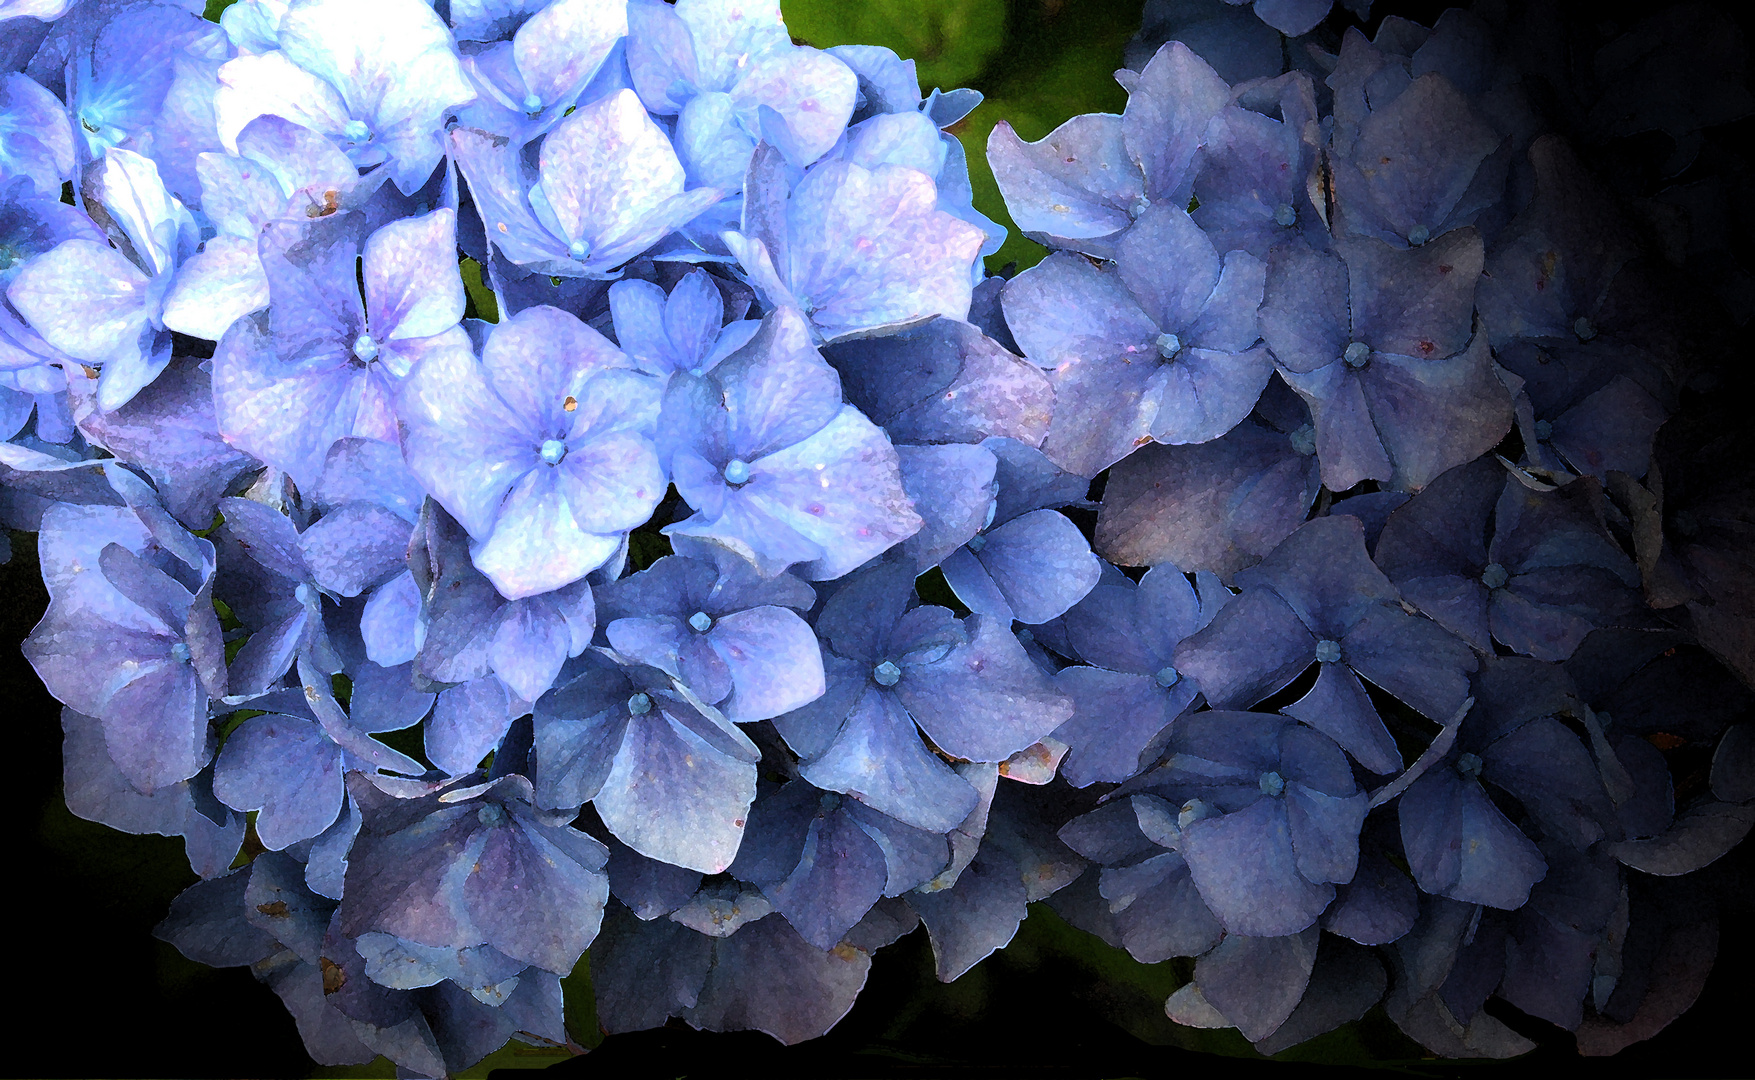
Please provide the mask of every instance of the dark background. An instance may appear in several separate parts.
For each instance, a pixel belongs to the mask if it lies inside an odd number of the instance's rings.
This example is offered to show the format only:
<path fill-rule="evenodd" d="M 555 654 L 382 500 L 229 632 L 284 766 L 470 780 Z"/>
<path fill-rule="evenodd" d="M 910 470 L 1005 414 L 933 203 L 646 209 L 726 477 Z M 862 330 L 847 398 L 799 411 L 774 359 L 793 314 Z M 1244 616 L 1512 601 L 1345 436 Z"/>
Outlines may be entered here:
<path fill-rule="evenodd" d="M 850 1014 L 823 1039 L 787 1049 L 760 1033 L 704 1034 L 680 1026 L 605 1039 L 586 1057 L 569 1060 L 515 1044 L 464 1075 L 555 1063 L 567 1075 L 616 1077 L 737 1075 L 1153 1077 L 1221 1069 L 1228 1076 L 1306 1077 L 1362 1067 L 1423 1076 L 1517 1076 L 1543 1071 L 1579 1076 L 1747 1076 L 1755 1073 L 1744 1050 L 1755 894 L 1755 849 L 1747 843 L 1696 877 L 1725 900 L 1719 959 L 1699 1004 L 1659 1036 L 1610 1059 L 1579 1059 L 1568 1033 L 1505 1009 L 1495 1014 L 1542 1044 L 1534 1054 L 1509 1062 L 1432 1061 L 1379 1013 L 1267 1062 L 1235 1033 L 1179 1029 L 1162 1015 L 1163 997 L 1182 980 L 1174 963 L 1142 966 L 1035 905 L 1013 944 L 948 986 L 936 982 L 924 929 L 879 952 L 868 984 Z M 388 1064 L 319 1071 L 304 1053 L 292 1021 L 273 994 L 242 969 L 215 970 L 193 963 L 150 934 L 175 895 L 194 880 L 176 839 L 128 836 L 71 816 L 60 798 L 60 712 L 16 648 L 45 607 L 31 536 L 14 533 L 13 560 L 0 568 L 0 697 L 10 707 L 17 834 L 1 882 L 11 934 L 0 960 L 13 1005 L 4 1007 L 8 1075 L 191 1077 L 395 1075 Z M 958 131 L 968 149 L 980 210 L 1008 224 L 981 155 L 989 128 L 1002 117 L 1031 140 L 1080 111 L 1120 111 L 1126 97 L 1110 76 L 1139 21 L 1138 0 L 786 0 L 787 23 L 799 40 L 823 47 L 849 41 L 884 44 L 918 60 L 924 86 L 975 86 L 988 100 Z M 1651 198 L 1678 183 L 1641 165 L 1668 152 L 1662 144 L 1632 140 L 1600 150 L 1595 160 L 1626 198 Z M 1755 121 L 1743 120 L 1709 132 L 1709 146 L 1684 182 L 1705 173 L 1729 177 L 1733 193 L 1755 197 L 1746 158 L 1755 148 Z M 1751 208 L 1744 198 L 1717 238 L 1720 250 L 1684 261 L 1696 278 L 1743 275 Z M 1748 346 L 1728 316 L 1719 334 L 1728 399 L 1746 402 Z M 1578 3 L 1578 18 L 1606 36 L 1669 4 Z M 1392 13 L 1430 24 L 1448 4 L 1378 1 L 1367 30 Z M 569 1021 L 581 1042 L 596 1042 L 587 993 L 569 993 Z M 1015 237 L 989 266 L 1035 262 L 1042 249 Z M 1752 5 L 1727 5 L 1749 33 Z M 568 990 L 586 990 L 588 974 L 579 972 Z M 1337 11 L 1334 27 L 1357 21 Z"/>

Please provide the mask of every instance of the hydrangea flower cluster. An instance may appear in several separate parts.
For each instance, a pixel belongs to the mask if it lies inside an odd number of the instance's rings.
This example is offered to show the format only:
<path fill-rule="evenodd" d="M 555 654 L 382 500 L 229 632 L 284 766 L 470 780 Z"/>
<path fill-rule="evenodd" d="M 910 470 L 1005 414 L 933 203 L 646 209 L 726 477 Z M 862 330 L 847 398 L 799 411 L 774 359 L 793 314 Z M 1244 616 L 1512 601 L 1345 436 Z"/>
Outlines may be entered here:
<path fill-rule="evenodd" d="M 180 836 L 200 881 L 179 898 L 158 933 L 197 961 L 247 967 L 281 997 L 317 1062 L 393 1061 L 410 1076 L 455 1074 L 511 1040 L 569 1047 L 560 982 L 587 954 L 602 1028 L 758 1029 L 789 1043 L 821 1035 L 852 1007 L 876 951 L 924 923 L 946 982 L 1008 942 L 1035 900 L 1144 962 L 1197 958 L 1166 1010 L 1181 1024 L 1233 1028 L 1270 1054 L 1382 1007 L 1434 1053 L 1507 1057 L 1532 1045 L 1482 1009 L 1489 995 L 1575 1032 L 1588 1053 L 1647 1037 L 1686 1006 L 1653 972 L 1706 976 L 1710 927 L 1665 907 L 1670 881 L 1716 860 L 1755 824 L 1748 569 L 1736 507 L 1665 508 L 1663 427 L 1681 406 L 1689 365 L 1615 299 L 1639 250 L 1564 137 L 1546 130 L 1488 22 L 1454 10 L 1430 30 L 1397 20 L 1254 77 L 1220 75 L 1239 54 L 1171 39 L 1127 72 L 1124 114 L 1079 116 L 1036 143 L 997 126 L 988 154 L 1014 219 L 1051 254 L 1017 275 L 984 273 L 1006 233 L 976 211 L 955 124 L 980 102 L 973 90 L 921 92 L 911 63 L 880 47 L 794 45 L 773 0 L 237 0 L 215 24 L 174 0 L 0 1 L 0 425 L 0 517 L 36 534 L 50 605 L 24 651 L 63 710 L 68 806 L 118 830 Z M 1256 2 L 1275 33 L 1306 34 L 1330 3 Z M 1674 776 L 1679 753 L 1712 755 L 1707 781 Z"/>

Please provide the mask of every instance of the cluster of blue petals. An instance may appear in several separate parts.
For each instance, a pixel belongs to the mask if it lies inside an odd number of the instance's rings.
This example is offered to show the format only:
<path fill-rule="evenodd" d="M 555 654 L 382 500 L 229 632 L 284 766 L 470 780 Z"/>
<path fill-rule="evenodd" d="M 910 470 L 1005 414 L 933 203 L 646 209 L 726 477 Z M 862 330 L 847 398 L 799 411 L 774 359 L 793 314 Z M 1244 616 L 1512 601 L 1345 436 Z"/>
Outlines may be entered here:
<path fill-rule="evenodd" d="M 913 64 L 880 47 L 794 45 L 772 0 L 236 0 L 215 24 L 180 0 L 0 0 L 0 521 L 35 534 L 50 605 L 24 652 L 64 709 L 66 801 L 74 813 L 128 832 L 180 836 L 200 882 L 179 897 L 158 933 L 197 961 L 247 966 L 285 1002 L 313 1059 L 332 1066 L 388 1057 L 408 1075 L 453 1075 L 512 1040 L 569 1047 L 560 985 L 589 949 L 596 1018 L 608 1033 L 665 1023 L 811 1039 L 847 1013 L 878 950 L 923 923 L 946 982 L 1008 942 L 1035 900 L 1146 963 L 1192 956 L 1194 976 L 1164 1006 L 1180 1024 L 1232 1028 L 1272 1054 L 1378 1007 L 1437 1055 L 1514 1056 L 1534 1045 L 1483 1007 L 1494 996 L 1606 1053 L 1661 1029 L 1712 965 L 1712 918 L 1667 903 L 1669 881 L 1714 862 L 1755 826 L 1754 662 L 1744 487 L 1665 486 L 1664 439 L 1692 366 L 1626 296 L 1645 287 L 1642 235 L 1541 110 L 1505 20 L 1464 11 L 1316 43 L 1330 0 L 1149 4 L 1123 114 L 1078 116 L 1035 143 L 998 124 L 987 154 L 1018 228 L 1052 250 L 1021 274 L 985 274 L 1006 232 L 977 212 L 955 124 L 981 101 L 972 90 L 920 92 Z"/>

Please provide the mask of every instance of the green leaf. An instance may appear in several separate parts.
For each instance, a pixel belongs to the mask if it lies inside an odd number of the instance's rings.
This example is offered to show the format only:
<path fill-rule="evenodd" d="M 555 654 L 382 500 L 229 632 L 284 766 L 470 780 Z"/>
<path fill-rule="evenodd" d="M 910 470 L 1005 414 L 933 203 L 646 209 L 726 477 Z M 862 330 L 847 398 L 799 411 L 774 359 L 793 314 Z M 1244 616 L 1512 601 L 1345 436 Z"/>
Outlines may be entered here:
<path fill-rule="evenodd" d="M 796 40 L 821 48 L 845 44 L 881 45 L 890 48 L 900 56 L 914 59 L 922 86 L 954 89 L 974 79 L 1003 49 L 1006 35 L 1007 6 L 1004 0 L 869 0 L 863 3 L 850 3 L 845 0 L 783 0 L 782 8 L 787 27 Z"/>
<path fill-rule="evenodd" d="M 472 258 L 465 257 L 460 260 L 460 271 L 466 289 L 467 303 L 465 316 L 496 324 L 499 320 L 497 300 L 492 290 L 484 283 L 481 264 Z"/>

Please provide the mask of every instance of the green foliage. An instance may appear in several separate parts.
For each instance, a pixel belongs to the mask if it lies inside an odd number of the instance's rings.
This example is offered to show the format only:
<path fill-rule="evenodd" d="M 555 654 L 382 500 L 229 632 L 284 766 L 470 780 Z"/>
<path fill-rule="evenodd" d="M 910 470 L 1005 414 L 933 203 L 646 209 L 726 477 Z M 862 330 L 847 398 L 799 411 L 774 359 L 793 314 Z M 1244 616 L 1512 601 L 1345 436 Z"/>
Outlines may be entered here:
<path fill-rule="evenodd" d="M 493 292 L 484 282 L 481 264 L 472 258 L 465 257 L 460 260 L 460 271 L 465 286 L 467 300 L 465 316 L 469 318 L 477 318 L 490 323 L 497 323 L 499 319 L 497 300 Z"/>
<path fill-rule="evenodd" d="M 787 26 L 795 39 L 822 47 L 853 43 L 886 46 L 905 58 L 914 58 L 922 86 L 949 89 L 964 85 L 979 75 L 1004 48 L 1008 13 L 1006 0 L 869 0 L 865 3 L 848 3 L 843 0 L 783 0 L 782 7 Z"/>
<path fill-rule="evenodd" d="M 224 10 L 236 0 L 206 0 L 205 10 L 202 17 L 214 22 L 219 22 Z"/>

